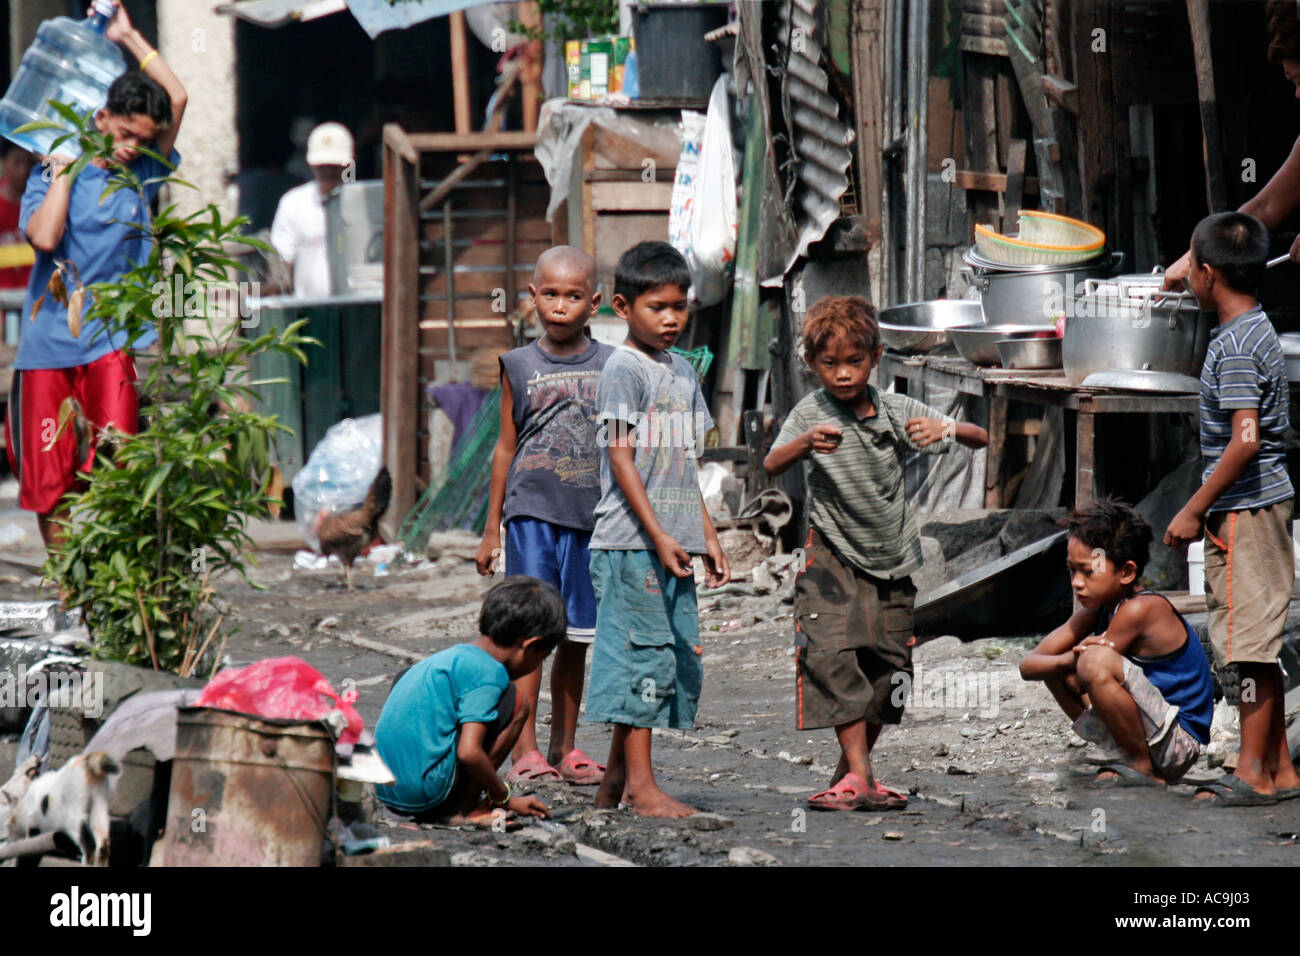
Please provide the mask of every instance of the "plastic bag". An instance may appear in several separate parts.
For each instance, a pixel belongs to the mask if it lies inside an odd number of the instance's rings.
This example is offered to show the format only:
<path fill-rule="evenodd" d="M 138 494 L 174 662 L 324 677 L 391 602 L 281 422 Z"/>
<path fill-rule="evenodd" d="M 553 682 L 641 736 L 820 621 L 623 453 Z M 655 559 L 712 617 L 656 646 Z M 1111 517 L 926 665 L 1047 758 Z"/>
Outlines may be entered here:
<path fill-rule="evenodd" d="M 382 418 L 379 413 L 356 419 L 347 419 L 330 427 L 311 453 L 305 465 L 292 480 L 294 499 L 295 519 L 303 538 L 312 549 L 319 551 L 319 541 L 315 530 L 320 516 L 346 510 L 362 503 L 381 466 L 382 438 Z"/>
<path fill-rule="evenodd" d="M 729 101 L 725 75 L 719 77 L 710 96 L 690 216 L 690 250 L 686 257 L 691 270 L 694 298 L 703 306 L 715 305 L 725 297 L 736 248 L 738 225 L 735 170 L 729 113 Z"/>
<path fill-rule="evenodd" d="M 681 148 L 676 167 L 669 212 L 668 240 L 685 258 L 690 254 L 690 226 L 696 180 L 699 174 L 700 156 L 706 120 L 705 114 L 684 109 L 681 113 Z"/>
<path fill-rule="evenodd" d="M 364 727 L 362 719 L 352 705 L 358 696 L 354 689 L 340 696 L 320 672 L 295 656 L 263 660 L 243 668 L 222 670 L 204 687 L 195 706 L 219 708 L 267 718 L 317 720 L 337 710 L 346 718 L 346 728 L 339 737 L 339 744 L 356 744 Z"/>

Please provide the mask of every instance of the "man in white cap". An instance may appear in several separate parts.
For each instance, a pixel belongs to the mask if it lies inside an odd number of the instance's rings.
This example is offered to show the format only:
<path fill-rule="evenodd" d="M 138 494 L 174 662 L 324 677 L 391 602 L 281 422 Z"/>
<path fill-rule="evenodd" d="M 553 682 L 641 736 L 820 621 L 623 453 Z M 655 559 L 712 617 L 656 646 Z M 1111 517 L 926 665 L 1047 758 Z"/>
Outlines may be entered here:
<path fill-rule="evenodd" d="M 345 181 L 345 175 L 351 175 L 353 164 L 353 139 L 347 128 L 340 124 L 329 122 L 317 126 L 310 134 L 307 145 L 307 160 L 316 179 L 287 191 L 280 200 L 271 229 L 271 242 L 290 269 L 294 294 L 300 298 L 322 298 L 330 295 L 331 289 L 326 242 L 325 198 Z"/>

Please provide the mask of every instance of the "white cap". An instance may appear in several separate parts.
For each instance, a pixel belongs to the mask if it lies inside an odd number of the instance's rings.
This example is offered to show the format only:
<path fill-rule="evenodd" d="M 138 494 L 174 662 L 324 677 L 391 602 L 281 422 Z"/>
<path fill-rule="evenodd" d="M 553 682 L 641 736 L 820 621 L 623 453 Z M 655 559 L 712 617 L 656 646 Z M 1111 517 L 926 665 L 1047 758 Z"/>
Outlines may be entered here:
<path fill-rule="evenodd" d="M 347 128 L 340 123 L 323 123 L 313 129 L 307 141 L 307 161 L 310 166 L 326 165 L 343 166 L 353 161 L 353 139 Z"/>

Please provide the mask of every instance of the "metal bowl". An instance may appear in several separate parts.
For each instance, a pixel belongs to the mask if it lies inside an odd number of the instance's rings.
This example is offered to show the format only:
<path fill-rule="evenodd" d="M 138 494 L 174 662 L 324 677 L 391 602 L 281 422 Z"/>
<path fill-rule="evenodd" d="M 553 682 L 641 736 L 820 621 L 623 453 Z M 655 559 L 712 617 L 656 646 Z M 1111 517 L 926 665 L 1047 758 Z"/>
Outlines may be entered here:
<path fill-rule="evenodd" d="M 946 330 L 954 326 L 982 324 L 983 316 L 980 302 L 975 300 L 934 300 L 894 306 L 883 310 L 878 318 L 882 342 L 890 349 L 905 353 L 924 353 L 949 343 L 949 337 Z"/>
<path fill-rule="evenodd" d="M 1062 367 L 1062 339 L 1054 337 L 1039 337 L 1037 338 L 1016 338 L 999 340 L 995 343 L 1000 354 L 1002 367 L 1010 369 L 1056 369 Z"/>
<path fill-rule="evenodd" d="M 1052 333 L 1041 326 L 1027 325 L 998 324 L 994 325 L 958 327 L 947 330 L 959 353 L 968 361 L 977 365 L 1000 365 L 1001 357 L 997 343 L 1003 340 L 1032 338 Z"/>

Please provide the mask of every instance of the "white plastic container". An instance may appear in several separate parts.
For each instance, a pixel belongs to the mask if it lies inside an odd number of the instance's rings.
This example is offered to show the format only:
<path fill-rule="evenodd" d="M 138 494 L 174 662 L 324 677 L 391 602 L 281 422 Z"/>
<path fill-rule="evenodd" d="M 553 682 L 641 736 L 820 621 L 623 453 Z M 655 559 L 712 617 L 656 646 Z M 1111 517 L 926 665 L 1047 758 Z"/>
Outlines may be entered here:
<path fill-rule="evenodd" d="M 1187 561 L 1188 569 L 1189 595 L 1205 595 L 1205 580 L 1204 545 L 1202 541 L 1196 541 L 1189 544 Z"/>

